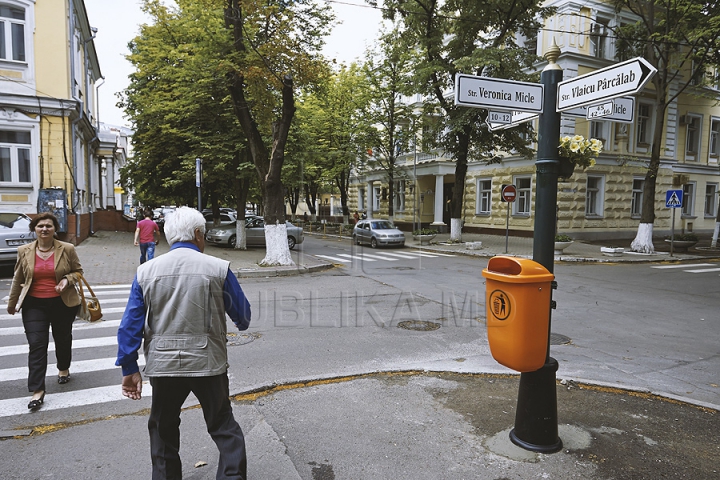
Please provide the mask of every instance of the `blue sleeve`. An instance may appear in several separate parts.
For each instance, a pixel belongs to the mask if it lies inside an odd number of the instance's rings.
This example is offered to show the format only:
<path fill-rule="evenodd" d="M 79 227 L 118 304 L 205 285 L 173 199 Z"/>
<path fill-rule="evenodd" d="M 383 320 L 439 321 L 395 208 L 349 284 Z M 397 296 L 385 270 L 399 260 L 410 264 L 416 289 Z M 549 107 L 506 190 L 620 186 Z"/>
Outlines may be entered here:
<path fill-rule="evenodd" d="M 144 327 L 146 314 L 142 290 L 135 278 L 132 284 L 130 296 L 117 333 L 118 347 L 118 353 L 115 365 L 122 367 L 122 372 L 123 376 L 130 375 L 139 371 L 138 362 L 138 350 L 140 349 L 143 337 Z"/>
<path fill-rule="evenodd" d="M 251 318 L 251 307 L 235 275 L 229 268 L 224 285 L 224 300 L 225 310 L 239 330 L 246 330 L 249 326 Z"/>

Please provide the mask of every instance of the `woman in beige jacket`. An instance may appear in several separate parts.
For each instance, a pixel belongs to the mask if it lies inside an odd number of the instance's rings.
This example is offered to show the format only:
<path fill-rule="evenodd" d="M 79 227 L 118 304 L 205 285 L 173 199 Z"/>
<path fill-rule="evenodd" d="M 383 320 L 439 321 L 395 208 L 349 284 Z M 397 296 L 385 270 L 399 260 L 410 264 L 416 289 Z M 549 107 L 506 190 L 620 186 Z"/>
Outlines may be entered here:
<path fill-rule="evenodd" d="M 12 285 L 7 305 L 7 312 L 12 315 L 21 310 L 23 323 L 29 345 L 28 368 L 28 390 L 34 393 L 27 407 L 33 412 L 43 406 L 45 394 L 45 378 L 47 370 L 47 356 L 50 326 L 55 344 L 58 372 L 58 383 L 63 384 L 69 382 L 72 344 L 72 325 L 81 302 L 80 297 L 74 287 L 83 271 L 73 244 L 56 240 L 54 236 L 59 227 L 58 219 L 50 213 L 44 213 L 35 217 L 30 224 L 30 230 L 35 232 L 37 238 L 35 242 L 19 247 Z"/>

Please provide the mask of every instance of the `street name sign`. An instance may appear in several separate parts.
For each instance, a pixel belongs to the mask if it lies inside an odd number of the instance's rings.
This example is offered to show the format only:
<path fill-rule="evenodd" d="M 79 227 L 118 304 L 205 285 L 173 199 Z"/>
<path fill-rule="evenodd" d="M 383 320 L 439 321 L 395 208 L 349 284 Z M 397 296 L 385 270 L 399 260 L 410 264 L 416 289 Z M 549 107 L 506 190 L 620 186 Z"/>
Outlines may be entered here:
<path fill-rule="evenodd" d="M 681 208 L 683 201 L 683 190 L 680 189 L 676 190 L 668 190 L 666 193 L 666 208 Z"/>
<path fill-rule="evenodd" d="M 621 123 L 633 123 L 634 119 L 635 103 L 635 97 L 621 97 L 613 99 L 613 113 L 600 119 Z M 583 106 L 561 112 L 562 115 L 584 118 L 588 118 L 588 112 L 589 106 Z"/>
<path fill-rule="evenodd" d="M 648 61 L 641 57 L 637 57 L 633 59 L 560 82 L 557 88 L 557 111 L 561 112 L 570 109 L 587 105 L 599 104 L 620 96 L 629 95 L 639 92 L 657 71 Z"/>
<path fill-rule="evenodd" d="M 455 84 L 455 105 L 459 105 L 480 108 L 511 111 L 515 110 L 529 112 L 542 113 L 543 109 L 544 86 L 540 84 L 487 77 L 474 76 L 457 73 Z"/>
<path fill-rule="evenodd" d="M 614 103 L 611 99 L 611 101 L 596 105 L 592 105 L 587 107 L 587 119 L 590 120 L 610 116 L 613 112 L 613 107 Z"/>

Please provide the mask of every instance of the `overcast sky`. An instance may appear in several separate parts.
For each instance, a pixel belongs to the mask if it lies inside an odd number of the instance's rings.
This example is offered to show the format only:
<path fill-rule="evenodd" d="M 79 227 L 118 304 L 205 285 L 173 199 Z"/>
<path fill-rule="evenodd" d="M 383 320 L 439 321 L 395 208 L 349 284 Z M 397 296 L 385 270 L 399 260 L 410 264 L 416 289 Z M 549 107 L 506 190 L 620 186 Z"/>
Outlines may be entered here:
<path fill-rule="evenodd" d="M 122 91 L 128 84 L 127 76 L 133 71 L 130 63 L 125 60 L 128 42 L 139 33 L 139 25 L 149 20 L 141 11 L 139 0 L 85 0 L 86 8 L 91 26 L 99 29 L 94 41 L 105 83 L 97 89 L 100 101 L 99 116 L 101 122 L 122 126 L 131 126 L 123 117 L 123 112 L 114 106 L 118 100 L 116 93 Z M 334 8 L 339 24 L 328 38 L 324 52 L 329 57 L 348 63 L 354 59 L 362 58 L 367 45 L 375 39 L 380 25 L 380 11 L 369 7 L 361 0 L 339 0 L 344 3 L 329 2 Z"/>

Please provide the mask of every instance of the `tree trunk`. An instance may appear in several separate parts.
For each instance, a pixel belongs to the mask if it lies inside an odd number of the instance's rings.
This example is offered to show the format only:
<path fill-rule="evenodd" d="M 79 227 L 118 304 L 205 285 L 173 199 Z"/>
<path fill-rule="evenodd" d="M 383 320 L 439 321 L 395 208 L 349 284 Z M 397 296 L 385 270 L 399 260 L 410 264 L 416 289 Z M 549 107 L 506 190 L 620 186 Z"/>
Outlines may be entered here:
<path fill-rule="evenodd" d="M 469 145 L 469 134 L 464 128 L 463 132 L 458 134 L 458 152 L 456 160 L 455 179 L 451 204 L 451 229 L 450 242 L 460 242 L 462 231 L 462 213 L 464 202 L 464 191 L 467 172 L 467 160 Z M 452 227 L 455 223 L 455 228 Z"/>
<path fill-rule="evenodd" d="M 236 225 L 236 242 L 235 249 L 246 250 L 247 248 L 247 239 L 245 227 L 245 206 L 247 202 L 247 197 L 250 185 L 250 178 L 246 177 L 238 178 L 237 176 L 232 180 L 235 188 L 235 195 L 237 200 L 236 205 L 236 210 L 238 213 Z M 244 149 L 243 153 L 235 156 L 237 160 L 236 171 L 238 164 L 246 158 L 246 149 Z"/>

